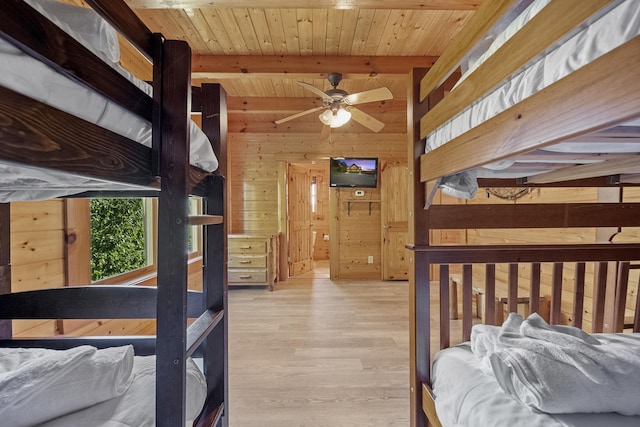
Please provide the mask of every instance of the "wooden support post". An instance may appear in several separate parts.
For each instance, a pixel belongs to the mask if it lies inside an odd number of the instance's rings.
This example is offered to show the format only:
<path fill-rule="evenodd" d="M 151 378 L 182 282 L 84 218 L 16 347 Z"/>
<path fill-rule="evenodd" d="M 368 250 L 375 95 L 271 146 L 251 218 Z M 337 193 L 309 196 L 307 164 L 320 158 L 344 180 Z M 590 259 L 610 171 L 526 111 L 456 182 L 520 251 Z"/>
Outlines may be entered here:
<path fill-rule="evenodd" d="M 11 293 L 11 275 L 10 252 L 10 244 L 11 240 L 10 235 L 10 203 L 0 203 L 0 294 L 4 294 Z M 12 320 L 0 320 L 0 338 L 12 338 Z"/>
<path fill-rule="evenodd" d="M 222 419 L 222 426 L 228 425 L 229 416 L 228 393 L 228 354 L 227 267 L 227 231 L 228 211 L 226 206 L 227 190 L 224 174 L 226 170 L 226 157 L 219 156 L 220 165 L 225 164 L 225 168 L 217 170 L 215 176 L 209 178 L 208 189 L 208 196 L 205 202 L 205 213 L 209 215 L 225 215 L 223 223 L 206 227 L 204 231 L 205 243 L 203 282 L 203 289 L 206 308 L 216 312 L 223 311 L 224 315 L 219 325 L 207 337 L 204 348 L 204 366 L 207 383 L 208 393 L 213 404 L 225 404 Z M 208 137 L 219 139 L 214 144 L 217 153 L 226 152 L 227 135 L 226 93 L 220 84 L 203 84 L 203 129 L 213 130 L 213 135 L 207 133 Z M 219 105 L 214 101 L 221 99 Z"/>
<path fill-rule="evenodd" d="M 410 265 L 409 282 L 410 301 L 414 301 L 410 308 L 410 427 L 425 427 L 427 423 L 426 417 L 421 409 L 422 395 L 422 383 L 429 382 L 430 376 L 430 275 L 427 255 L 421 252 L 413 251 Z M 410 185 L 413 191 L 408 193 L 408 200 L 409 208 L 408 241 L 416 246 L 429 244 L 429 213 L 423 209 L 426 199 L 425 192 L 419 178 L 419 167 L 420 155 L 424 153 L 425 145 L 424 141 L 419 138 L 419 130 L 420 118 L 426 111 L 428 107 L 428 102 L 420 102 L 419 89 L 419 83 L 426 73 L 428 69 L 423 68 L 411 70 L 407 84 L 408 90 L 407 97 L 408 115 L 407 137 L 409 180 Z M 334 254 L 332 242 L 331 260 L 333 264 Z M 334 197 L 330 201 L 334 204 Z"/>
<path fill-rule="evenodd" d="M 162 90 L 161 153 L 160 161 L 161 189 L 158 204 L 158 269 L 156 381 L 156 422 L 158 427 L 183 425 L 185 419 L 186 373 L 186 340 L 188 256 L 187 252 L 189 160 L 189 119 L 187 115 L 191 92 L 191 51 L 187 43 L 180 41 L 164 41 L 162 59 L 154 62 L 154 67 L 162 67 L 162 88 L 155 87 L 153 91 Z"/>

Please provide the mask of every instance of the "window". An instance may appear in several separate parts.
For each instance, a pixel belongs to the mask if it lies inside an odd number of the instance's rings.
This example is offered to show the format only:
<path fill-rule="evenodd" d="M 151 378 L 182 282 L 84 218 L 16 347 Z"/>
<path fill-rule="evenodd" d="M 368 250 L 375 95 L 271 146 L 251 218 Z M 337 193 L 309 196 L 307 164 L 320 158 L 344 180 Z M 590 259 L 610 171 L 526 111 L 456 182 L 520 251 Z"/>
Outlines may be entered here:
<path fill-rule="evenodd" d="M 311 204 L 311 210 L 312 214 L 315 214 L 317 210 L 317 181 L 316 176 L 312 176 L 311 185 L 311 192 L 310 196 Z"/>
<path fill-rule="evenodd" d="M 95 281 L 144 267 L 153 264 L 153 220 L 151 200 L 139 198 L 112 198 L 91 199 L 90 208 L 91 240 L 90 244 L 91 252 L 91 280 Z"/>
<path fill-rule="evenodd" d="M 90 200 L 90 223 L 91 281 L 103 283 L 133 283 L 142 278 L 151 277 L 155 271 L 155 255 L 157 220 L 156 215 L 157 200 L 149 198 L 102 198 Z M 202 226 L 197 226 L 188 226 L 188 251 L 190 259 L 194 259 L 202 255 Z M 189 215 L 196 215 L 202 212 L 202 200 L 198 198 L 189 198 Z"/>

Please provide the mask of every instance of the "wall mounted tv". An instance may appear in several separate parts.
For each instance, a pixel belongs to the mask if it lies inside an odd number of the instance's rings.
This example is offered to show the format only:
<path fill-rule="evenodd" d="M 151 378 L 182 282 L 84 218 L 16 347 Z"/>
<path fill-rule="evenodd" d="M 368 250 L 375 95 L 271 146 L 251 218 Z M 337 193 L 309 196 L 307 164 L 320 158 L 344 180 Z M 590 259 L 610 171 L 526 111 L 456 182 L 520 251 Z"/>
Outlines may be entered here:
<path fill-rule="evenodd" d="M 378 158 L 330 158 L 330 187 L 337 187 L 368 188 L 373 188 L 377 187 L 378 169 Z"/>

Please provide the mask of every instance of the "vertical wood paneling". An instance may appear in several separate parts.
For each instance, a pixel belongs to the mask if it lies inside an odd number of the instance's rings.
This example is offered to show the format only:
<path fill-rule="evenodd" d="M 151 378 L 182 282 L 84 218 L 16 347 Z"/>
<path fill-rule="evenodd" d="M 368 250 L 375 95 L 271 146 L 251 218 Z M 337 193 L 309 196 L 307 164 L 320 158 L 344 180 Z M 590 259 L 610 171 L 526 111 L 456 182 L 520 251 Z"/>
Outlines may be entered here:
<path fill-rule="evenodd" d="M 381 257 L 381 249 L 382 243 L 380 230 L 381 216 L 380 188 L 364 189 L 365 193 L 364 197 L 357 197 L 353 195 L 354 190 L 347 188 L 331 188 L 331 194 L 336 203 L 332 206 L 331 219 L 332 243 L 331 260 L 333 264 L 334 257 L 338 258 L 336 279 L 380 279 L 382 274 Z M 373 263 L 368 262 L 368 256 L 373 256 Z M 366 200 L 372 200 L 371 204 Z"/>
<path fill-rule="evenodd" d="M 86 285 L 91 283 L 91 250 L 90 203 L 89 199 L 64 199 L 65 207 L 65 252 L 64 257 L 65 261 L 66 285 L 71 286 Z"/>
<path fill-rule="evenodd" d="M 64 209 L 62 200 L 51 200 L 42 202 L 15 202 L 11 204 L 11 210 L 10 219 L 2 220 L 0 224 L 10 224 L 11 232 L 11 291 L 15 292 L 47 287 L 60 287 L 65 285 L 64 246 Z M 14 320 L 13 325 L 13 335 L 50 336 L 58 333 L 56 321 L 28 320 Z"/>
<path fill-rule="evenodd" d="M 279 162 L 291 163 L 312 161 L 328 169 L 328 158 L 356 154 L 362 157 L 378 157 L 381 163 L 404 164 L 406 157 L 406 138 L 404 134 L 334 134 L 331 143 L 317 140 L 317 134 L 265 134 L 231 133 L 229 146 L 230 166 L 228 177 L 231 182 L 232 232 L 238 234 L 273 234 L 279 232 L 278 211 L 278 198 Z M 336 211 L 330 210 L 326 212 L 327 218 L 337 215 L 340 219 L 340 231 L 329 231 L 332 240 L 328 244 L 331 248 L 331 255 L 340 254 L 332 268 L 337 268 L 341 276 L 353 278 L 381 278 L 381 241 L 380 224 L 381 218 L 380 203 L 375 203 L 370 217 L 367 204 L 354 208 L 350 218 L 347 211 L 349 206 L 344 202 L 344 197 L 335 206 Z M 346 231 L 345 239 L 357 232 L 363 226 L 367 231 L 367 239 L 354 241 L 340 241 L 341 231 Z M 374 199 L 380 201 L 380 189 L 372 189 Z M 367 255 L 374 255 L 374 264 L 367 264 Z M 323 190 L 329 192 L 328 180 L 324 180 Z M 366 140 L 366 149 L 357 149 Z M 363 224 L 352 227 L 355 221 Z M 317 242 L 323 237 L 318 233 Z"/>

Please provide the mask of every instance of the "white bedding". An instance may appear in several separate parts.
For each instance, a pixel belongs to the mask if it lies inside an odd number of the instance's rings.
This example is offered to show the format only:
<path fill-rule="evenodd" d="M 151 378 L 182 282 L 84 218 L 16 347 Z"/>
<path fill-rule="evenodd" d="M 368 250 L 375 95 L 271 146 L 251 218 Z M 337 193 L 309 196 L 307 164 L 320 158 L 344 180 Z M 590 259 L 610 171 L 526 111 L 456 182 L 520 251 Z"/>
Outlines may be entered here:
<path fill-rule="evenodd" d="M 155 356 L 135 356 L 134 360 L 133 373 L 134 379 L 131 385 L 124 394 L 87 408 L 39 425 L 43 427 L 155 427 Z M 207 390 L 204 376 L 196 364 L 192 359 L 187 359 L 187 371 L 186 416 L 185 425 L 190 425 L 200 412 L 204 404 Z"/>
<path fill-rule="evenodd" d="M 469 342 L 437 352 L 431 373 L 437 413 L 443 427 L 511 427 L 516 426 L 539 427 L 630 427 L 640 425 L 640 416 L 625 416 L 615 413 L 601 413 L 547 414 L 530 409 L 504 393 L 494 377 L 483 372 L 482 361 L 473 354 Z M 628 334 L 599 334 L 597 339 L 606 342 L 628 338 L 619 336 Z"/>
<path fill-rule="evenodd" d="M 151 146 L 151 124 L 82 85 L 65 77 L 43 63 L 26 54 L 9 43 L 0 39 L 0 85 L 25 95 L 105 128 L 149 147 Z M 41 170 L 36 171 L 0 163 L 0 202 L 49 198 L 76 193 L 80 191 L 112 189 L 119 190 L 127 187 L 110 183 Z M 218 162 L 208 139 L 195 123 L 191 122 L 190 133 L 191 163 L 207 171 L 214 171 L 218 166 Z M 111 61 L 115 57 L 96 50 L 95 43 L 82 43 L 148 94 L 151 94 L 151 87 Z M 58 20 L 47 12 L 43 5 L 57 4 L 57 2 L 28 0 L 35 8 L 77 39 L 82 40 L 82 36 L 75 33 L 66 26 L 59 24 Z M 37 190 L 27 193 L 24 188 L 35 188 Z M 47 187 L 52 187 L 53 191 L 43 191 Z"/>
<path fill-rule="evenodd" d="M 427 136 L 426 141 L 426 152 L 431 151 L 466 132 L 546 87 L 640 34 L 640 1 L 613 1 L 610 8 L 604 8 L 602 16 L 583 26 L 567 40 L 535 59 L 520 71 Z M 471 71 L 477 67 L 544 7 L 551 0 L 535 0 L 524 12 L 498 35 L 485 53 L 469 66 Z M 541 165 L 539 169 L 528 171 L 508 170 L 514 161 L 504 161 L 478 169 L 477 176 L 484 178 L 510 178 L 530 176 L 551 170 Z M 553 151 L 589 153 L 600 144 L 592 142 L 587 146 L 576 143 L 565 143 L 562 147 L 548 146 L 547 150 Z M 621 152 L 636 153 L 640 152 L 638 144 L 607 144 L 607 152 Z M 461 193 L 475 194 L 474 189 L 462 188 L 452 195 L 459 197 Z"/>
<path fill-rule="evenodd" d="M 81 346 L 63 351 L 49 350 L 37 348 L 25 349 L 0 348 L 0 424 L 13 426 L 82 427 L 109 427 L 114 426 L 155 427 L 155 380 L 156 364 L 154 356 L 134 356 L 132 346 L 115 347 L 99 350 L 89 346 Z M 191 422 L 200 412 L 205 400 L 207 391 L 205 379 L 200 369 L 192 359 L 187 359 L 186 422 Z"/>

